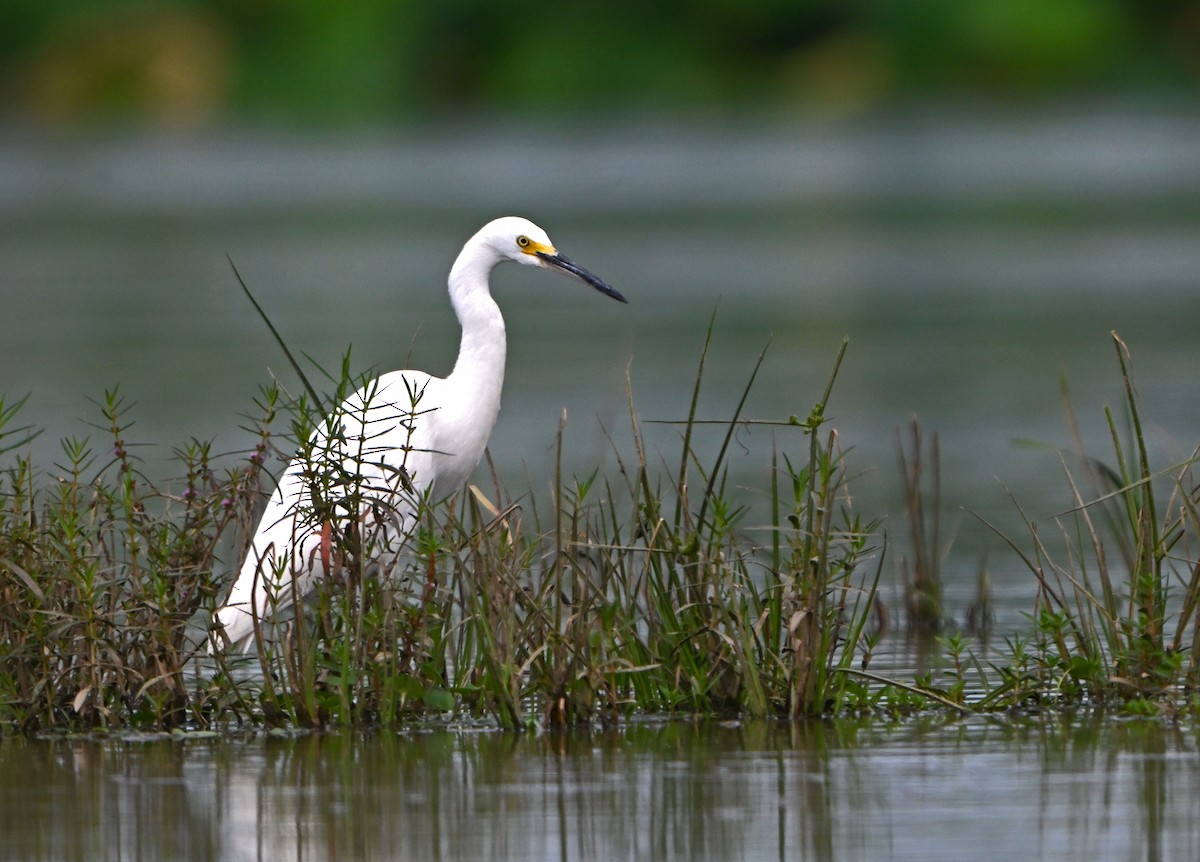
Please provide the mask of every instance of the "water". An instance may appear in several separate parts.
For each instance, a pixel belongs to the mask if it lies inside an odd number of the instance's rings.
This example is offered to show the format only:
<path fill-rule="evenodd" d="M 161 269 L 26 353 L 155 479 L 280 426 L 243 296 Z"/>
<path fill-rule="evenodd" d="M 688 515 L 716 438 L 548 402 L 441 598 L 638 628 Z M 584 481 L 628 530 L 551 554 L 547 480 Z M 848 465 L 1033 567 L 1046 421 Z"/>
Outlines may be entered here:
<path fill-rule="evenodd" d="M 1190 452 L 1200 413 L 1194 390 L 1195 273 L 1200 271 L 1200 162 L 1195 151 L 1200 115 L 1079 111 L 1012 116 L 914 115 L 839 125 L 747 125 L 737 128 L 593 124 L 568 127 L 476 125 L 423 132 L 310 137 L 234 131 L 194 138 L 0 139 L 0 270 L 3 274 L 1 393 L 32 394 L 24 419 L 47 430 L 36 451 L 52 461 L 59 437 L 85 434 L 104 389 L 119 384 L 137 424 L 129 435 L 151 463 L 194 436 L 232 451 L 248 444 L 242 416 L 272 371 L 294 388 L 296 379 L 235 285 L 225 255 L 230 255 L 292 346 L 333 369 L 349 344 L 358 370 L 414 365 L 444 374 L 452 362 L 458 333 L 441 285 L 460 244 L 488 217 L 512 211 L 539 219 L 564 250 L 628 294 L 630 307 L 608 302 L 573 284 L 526 271 L 498 271 L 496 291 L 509 322 L 511 354 L 504 406 L 491 451 L 509 485 L 544 487 L 553 462 L 552 441 L 561 413 L 568 410 L 567 464 L 574 471 L 614 465 L 603 426 L 627 458 L 626 371 L 643 421 L 684 416 L 708 317 L 719 314 L 700 413 L 709 419 L 729 417 L 760 349 L 772 344 L 745 413 L 758 419 L 805 415 L 820 394 L 842 337 L 851 345 L 829 412 L 853 455 L 863 510 L 870 517 L 896 511 L 895 429 L 914 415 L 941 436 L 948 512 L 1011 513 L 1000 480 L 1040 517 L 1063 509 L 1070 501 L 1051 447 L 1067 444 L 1058 377 L 1067 377 L 1088 437 L 1105 453 L 1102 405 L 1122 399 L 1110 331 L 1116 328 L 1132 348 L 1153 442 L 1165 464 Z M 752 454 L 736 467 L 745 485 L 765 488 L 769 433 L 741 436 Z M 673 430 L 646 425 L 667 462 L 676 463 Z M 1017 438 L 1036 441 L 1046 449 L 1015 447 Z M 968 536 L 965 555 L 986 550 Z"/>
<path fill-rule="evenodd" d="M 966 510 L 1021 534 L 1006 487 L 1041 524 L 1071 503 L 1054 447 L 1069 444 L 1058 381 L 1066 377 L 1090 445 L 1108 453 L 1101 406 L 1123 400 L 1110 330 L 1130 344 L 1151 446 L 1160 467 L 1190 455 L 1200 417 L 1195 391 L 1200 208 L 1200 114 L 1098 109 L 1001 115 L 915 114 L 836 124 L 689 125 L 584 121 L 572 126 L 469 124 L 454 128 L 324 136 L 231 131 L 196 137 L 33 138 L 14 131 L 0 137 L 0 393 L 31 396 L 23 420 L 47 430 L 31 448 L 51 476 L 59 437 L 92 434 L 101 464 L 106 447 L 91 400 L 119 383 L 148 471 L 166 471 L 170 449 L 196 436 L 230 452 L 250 444 L 243 416 L 272 371 L 294 389 L 296 381 L 238 290 L 225 257 L 229 254 L 291 345 L 333 368 L 351 342 L 355 367 L 449 369 L 458 336 L 442 284 L 460 244 L 487 218 L 513 212 L 539 220 L 566 253 L 610 281 L 632 300 L 622 307 L 571 283 L 512 268 L 495 276 L 510 335 L 509 381 L 491 452 L 509 489 L 545 488 L 553 471 L 555 428 L 567 410 L 566 469 L 585 474 L 631 457 L 625 391 L 627 374 L 654 459 L 677 465 L 674 426 L 649 423 L 685 415 L 708 318 L 718 316 L 699 413 L 707 419 L 729 417 L 761 348 L 771 344 L 745 413 L 756 418 L 804 417 L 820 395 L 842 337 L 851 345 L 828 411 L 848 448 L 859 511 L 890 520 L 889 588 L 903 547 L 894 433 L 914 416 L 940 434 L 949 555 L 945 566 L 949 611 L 961 619 L 982 557 L 992 572 L 1000 634 L 1023 627 L 1034 585 L 1013 554 Z M 797 730 L 640 725 L 614 734 L 528 738 L 481 732 L 183 742 L 152 739 L 5 741 L 0 745 L 0 839 L 9 859 L 328 858 L 497 859 L 962 858 L 964 846 L 1026 859 L 1197 859 L 1195 740 L 1191 732 L 1147 724 L 974 721 L 865 730 L 824 723 Z M 753 506 L 766 486 L 770 443 L 795 453 L 801 438 L 759 428 L 738 434 L 733 475 Z M 716 454 L 716 431 L 700 436 L 702 456 Z"/>
<path fill-rule="evenodd" d="M 1200 272 L 1200 114 L 1097 109 L 1004 115 L 914 114 L 841 124 L 709 125 L 580 122 L 572 126 L 477 124 L 423 131 L 325 136 L 236 131 L 194 137 L 0 138 L 0 267 L 2 286 L 0 393 L 31 396 L 23 419 L 46 430 L 33 449 L 45 466 L 59 458 L 58 438 L 91 434 L 101 455 L 109 450 L 93 402 L 118 383 L 135 425 L 125 436 L 153 473 L 189 438 L 215 439 L 217 452 L 245 448 L 256 389 L 275 374 L 296 392 L 296 378 L 240 293 L 225 257 L 229 254 L 293 347 L 333 370 L 350 344 L 356 370 L 412 365 L 443 374 L 452 364 L 458 334 L 442 285 L 457 248 L 484 220 L 509 211 L 542 221 L 565 252 L 610 281 L 632 299 L 628 308 L 543 273 L 500 269 L 495 291 L 507 315 L 511 349 L 504 403 L 490 451 L 509 490 L 546 489 L 553 473 L 555 428 L 567 410 L 566 471 L 584 474 L 632 458 L 625 390 L 627 373 L 654 459 L 677 465 L 677 430 L 651 421 L 685 416 L 708 319 L 718 317 L 699 414 L 715 419 L 730 417 L 759 351 L 771 345 L 744 414 L 754 418 L 805 416 L 822 391 L 841 339 L 851 343 L 828 413 L 850 453 L 857 505 L 867 520 L 886 516 L 898 550 L 903 534 L 894 434 L 914 417 L 940 435 L 951 588 L 967 583 L 985 557 L 999 587 L 1030 596 L 1033 584 L 1004 544 L 969 513 L 978 513 L 1018 538 L 1025 533 L 1006 488 L 1041 522 L 1072 504 L 1054 447 L 1069 446 L 1059 380 L 1067 379 L 1090 445 L 1112 460 L 1101 407 L 1123 400 L 1110 332 L 1116 328 L 1131 347 L 1151 444 L 1160 467 L 1190 455 L 1200 418 L 1195 389 L 1196 272 Z M 801 450 L 798 433 L 742 432 L 732 452 L 735 479 L 752 505 L 769 485 L 769 446 Z M 699 438 L 702 459 L 716 455 L 718 429 Z"/>
<path fill-rule="evenodd" d="M 539 860 L 912 860 L 1007 859 L 1040 860 L 1177 860 L 1198 858 L 1200 831 L 1194 805 L 1200 786 L 1195 733 L 1155 722 L 1056 718 L 939 720 L 882 727 L 843 722 L 730 726 L 646 723 L 608 732 L 531 736 L 446 728 L 391 734 L 187 741 L 153 738 L 0 742 L 0 847 L 11 860 L 136 859 L 300 860 L 304 859 Z"/>

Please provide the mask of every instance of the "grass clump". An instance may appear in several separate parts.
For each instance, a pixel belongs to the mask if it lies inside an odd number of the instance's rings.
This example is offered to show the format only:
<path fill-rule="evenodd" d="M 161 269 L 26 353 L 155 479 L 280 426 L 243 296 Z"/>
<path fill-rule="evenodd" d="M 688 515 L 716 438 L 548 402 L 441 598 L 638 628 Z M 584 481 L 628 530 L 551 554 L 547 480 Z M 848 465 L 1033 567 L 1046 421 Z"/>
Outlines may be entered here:
<path fill-rule="evenodd" d="M 21 454 L 0 476 L 0 726 L 23 729 L 96 728 L 141 724 L 165 728 L 204 720 L 212 705 L 208 691 L 188 684 L 183 670 L 196 638 L 188 622 L 211 603 L 217 586 L 212 574 L 233 550 L 231 529 L 257 496 L 260 460 L 222 471 L 214 466 L 210 446 L 193 441 L 173 454 L 183 476 L 175 493 L 160 491 L 141 474 L 129 440 L 125 406 L 115 390 L 100 405 L 106 443 L 93 445 L 87 438 L 63 439 L 62 460 L 48 477 Z M 10 410 L 0 417 L 11 422 L 15 414 Z"/>
<path fill-rule="evenodd" d="M 989 703 L 1083 703 L 1118 706 L 1142 714 L 1152 705 L 1157 712 L 1185 708 L 1200 679 L 1200 623 L 1197 619 L 1197 603 L 1200 598 L 1200 515 L 1193 467 L 1200 456 L 1195 452 L 1180 464 L 1160 470 L 1152 469 L 1128 347 L 1114 331 L 1112 335 L 1124 387 L 1123 421 L 1107 406 L 1104 415 L 1112 446 L 1111 461 L 1087 453 L 1073 409 L 1066 398 L 1068 420 L 1076 446 L 1075 459 L 1061 459 L 1072 502 L 1071 509 L 1055 518 L 1053 539 L 1022 511 L 1030 535 L 1027 548 L 1009 538 L 1008 542 L 1034 576 L 1037 587 L 1030 635 L 1009 641 L 1013 664 L 1001 669 L 1002 682 L 988 696 Z"/>
<path fill-rule="evenodd" d="M 589 503 L 595 480 L 566 486 L 555 512 L 555 554 L 538 587 L 538 594 L 553 596 L 552 611 L 537 639 L 549 645 L 533 664 L 550 684 L 550 721 L 559 724 L 601 702 L 614 714 L 626 709 L 760 715 L 815 715 L 841 707 L 844 681 L 834 672 L 854 659 L 872 604 L 875 584 L 859 585 L 860 563 L 870 556 L 870 527 L 863 525 L 851 507 L 837 434 L 825 428 L 824 410 L 835 377 L 807 419 L 779 423 L 807 440 L 804 456 L 798 465 L 786 456 L 772 459 L 769 541 L 760 546 L 749 540 L 742 524 L 747 511 L 728 494 L 728 450 L 757 367 L 728 421 L 715 458 L 706 463 L 693 445 L 698 395 L 708 345 L 706 341 L 688 417 L 681 423 L 679 467 L 669 488 L 653 477 L 640 427 L 633 422 L 634 462 L 618 464 L 622 485 L 605 484 L 601 496 Z"/>
<path fill-rule="evenodd" d="M 840 671 L 862 651 L 876 584 L 859 585 L 871 533 L 851 508 L 837 434 L 825 428 L 824 409 L 836 375 L 807 419 L 776 423 L 806 442 L 803 459 L 775 458 L 767 543 L 751 542 L 742 523 L 747 511 L 728 495 L 728 453 L 754 374 L 729 420 L 715 458 L 706 463 L 695 445 L 696 407 L 709 340 L 705 342 L 690 413 L 680 424 L 680 464 L 670 483 L 655 477 L 636 412 L 631 409 L 632 460 L 618 455 L 620 481 L 557 475 L 549 511 L 509 498 L 499 481 L 489 494 L 472 487 L 454 506 L 424 511 L 407 567 L 384 581 L 368 572 L 352 530 L 335 537 L 339 558 L 349 561 L 346 580 L 323 583 L 310 619 L 257 646 L 263 690 L 271 720 L 309 724 L 391 723 L 416 712 L 447 710 L 490 715 L 504 726 L 568 726 L 597 719 L 615 720 L 635 712 L 811 716 L 841 709 L 849 691 Z M 564 429 L 559 430 L 560 464 Z"/>
<path fill-rule="evenodd" d="M 548 511 L 532 500 L 511 500 L 498 482 L 489 494 L 473 487 L 450 506 L 423 507 L 402 563 L 382 575 L 355 519 L 369 493 L 353 475 L 338 476 L 312 498 L 342 516 L 330 542 L 339 564 L 311 597 L 279 596 L 304 611 L 273 623 L 248 658 L 207 653 L 209 620 L 253 527 L 281 400 L 279 389 L 266 390 L 255 425 L 258 446 L 232 467 L 218 468 L 209 446 L 193 442 L 175 453 L 180 476 L 167 491 L 147 479 L 131 452 L 125 408 L 115 391 L 101 405 L 106 443 L 64 440 L 64 460 L 47 476 L 20 454 L 3 472 L 0 518 L 0 727 L 22 730 L 260 724 L 296 726 L 389 725 L 423 714 L 492 715 L 502 726 L 568 725 L 644 712 L 801 716 L 840 710 L 857 691 L 839 671 L 870 654 L 866 630 L 879 569 L 868 566 L 871 532 L 851 507 L 843 455 L 823 413 L 836 376 L 807 418 L 767 424 L 804 442 L 799 458 L 780 450 L 772 456 L 771 523 L 752 542 L 744 508 L 728 492 L 728 453 L 753 377 L 728 420 L 717 454 L 707 460 L 695 445 L 696 405 L 709 344 L 706 338 L 691 411 L 680 424 L 678 468 L 669 482 L 655 475 L 636 414 L 631 408 L 633 456 L 620 460 L 619 480 L 558 477 Z M 307 395 L 296 402 L 288 450 L 303 452 L 321 413 Z M 335 384 L 334 404 L 354 386 L 346 362 Z"/>
<path fill-rule="evenodd" d="M 791 718 L 848 713 L 902 715 L 930 707 L 978 711 L 1056 705 L 1116 705 L 1134 714 L 1187 708 L 1200 676 L 1198 507 L 1190 460 L 1166 471 L 1152 469 L 1125 345 L 1116 339 L 1125 395 L 1125 423 L 1107 411 L 1115 467 L 1081 454 L 1082 473 L 1064 466 L 1074 505 L 1055 520 L 1054 541 L 1028 516 L 1029 543 L 1007 540 L 1032 573 L 1037 592 L 1029 630 L 1008 637 L 1002 660 L 980 661 L 967 634 L 952 630 L 941 606 L 936 437 L 928 455 L 914 425 L 911 454 L 900 453 L 915 557 L 906 582 L 910 629 L 936 634 L 945 665 L 907 681 L 879 675 L 870 666 L 886 626 L 879 586 L 884 556 L 879 526 L 854 510 L 845 452 L 825 413 L 847 345 L 837 353 L 827 385 L 810 412 L 780 421 L 749 420 L 743 413 L 762 355 L 711 446 L 700 445 L 699 399 L 712 332 L 709 326 L 687 415 L 674 426 L 679 450 L 658 467 L 630 396 L 629 445 L 612 444 L 618 468 L 613 475 L 565 476 L 559 466 L 548 502 L 528 493 L 514 499 L 495 475 L 488 489 L 472 486 L 444 505 L 422 500 L 401 553 L 380 554 L 369 527 L 382 516 L 362 475 L 313 442 L 332 438 L 339 423 L 312 387 L 298 400 L 265 388 L 252 427 L 257 443 L 246 455 L 221 457 L 196 441 L 174 452 L 177 478 L 156 486 L 133 454 L 127 410 L 115 391 L 100 403 L 102 443 L 65 439 L 61 463 L 41 471 L 21 452 L 32 432 L 16 424 L 21 401 L 0 409 L 0 609 L 0 732 L 111 728 L 392 726 L 427 716 L 486 717 L 507 728 L 570 726 L 649 713 Z M 269 478 L 264 464 L 275 451 L 311 462 L 313 517 L 338 523 L 328 542 L 334 572 L 307 597 L 280 590 L 280 611 L 246 655 L 210 650 L 210 621 L 247 546 Z M 730 487 L 730 453 L 735 434 L 752 427 L 773 435 L 764 505 L 753 511 Z M 347 359 L 333 382 L 332 404 L 357 387 Z M 920 616 L 913 611 L 917 584 L 934 611 Z M 272 430 L 281 415 L 293 418 L 287 434 Z M 559 464 L 567 432 L 559 427 Z"/>

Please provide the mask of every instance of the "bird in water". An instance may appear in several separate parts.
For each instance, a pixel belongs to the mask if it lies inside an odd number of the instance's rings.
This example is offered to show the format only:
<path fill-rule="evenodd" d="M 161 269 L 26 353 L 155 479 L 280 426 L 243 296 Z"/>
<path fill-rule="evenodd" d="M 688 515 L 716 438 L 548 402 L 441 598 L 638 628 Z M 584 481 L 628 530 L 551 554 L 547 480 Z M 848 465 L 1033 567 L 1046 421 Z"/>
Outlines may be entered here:
<path fill-rule="evenodd" d="M 616 289 L 559 253 L 543 229 L 523 217 L 505 217 L 489 222 L 467 241 L 453 265 L 448 278 L 449 297 L 462 331 L 457 361 L 448 377 L 438 378 L 417 370 L 395 371 L 378 377 L 351 395 L 313 433 L 308 451 L 290 462 L 267 505 L 244 562 L 225 604 L 216 611 L 214 629 L 230 644 L 245 643 L 256 631 L 256 620 L 263 621 L 302 598 L 338 565 L 335 536 L 354 530 L 360 560 L 369 561 L 377 575 L 400 560 L 405 541 L 412 532 L 422 504 L 443 500 L 461 488 L 482 457 L 498 415 L 506 358 L 505 321 L 490 291 L 489 276 L 498 264 L 511 261 L 571 275 L 619 302 L 628 302 Z"/>

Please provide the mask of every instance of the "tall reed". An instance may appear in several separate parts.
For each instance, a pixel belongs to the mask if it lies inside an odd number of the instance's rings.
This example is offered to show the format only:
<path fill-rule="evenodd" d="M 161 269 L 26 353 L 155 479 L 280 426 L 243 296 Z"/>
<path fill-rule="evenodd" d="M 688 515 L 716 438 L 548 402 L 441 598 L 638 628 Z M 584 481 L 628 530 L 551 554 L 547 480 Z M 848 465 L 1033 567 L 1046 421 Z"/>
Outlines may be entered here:
<path fill-rule="evenodd" d="M 1080 471 L 1065 457 L 1061 460 L 1073 503 L 1070 510 L 1054 518 L 1058 540 L 1055 544 L 1024 511 L 1031 544 L 1029 551 L 1008 540 L 1037 580 L 1037 594 L 1033 612 L 1034 638 L 1012 649 L 1023 672 L 1019 679 L 1011 674 L 1005 699 L 1085 699 L 1098 703 L 1117 702 L 1135 710 L 1177 709 L 1181 686 L 1194 687 L 1200 670 L 1200 635 L 1196 612 L 1200 591 L 1200 519 L 1197 512 L 1197 487 L 1193 474 L 1197 453 L 1176 465 L 1156 470 L 1152 466 L 1127 346 L 1114 331 L 1112 336 L 1122 380 L 1124 420 L 1106 406 L 1105 421 L 1112 446 L 1111 461 L 1088 454 L 1069 398 L 1064 398 Z"/>
<path fill-rule="evenodd" d="M 479 538 L 498 537 L 503 545 L 487 553 L 494 560 L 516 546 L 526 548 L 517 567 L 496 567 L 503 577 L 482 579 L 501 594 L 474 617 L 463 610 L 464 627 L 481 626 L 477 644 L 484 667 L 504 669 L 497 679 L 502 722 L 518 723 L 520 702 L 540 704 L 543 721 L 560 724 L 636 711 L 808 715 L 838 708 L 843 685 L 836 671 L 854 659 L 873 600 L 875 580 L 859 584 L 871 530 L 852 512 L 836 432 L 825 430 L 824 408 L 845 348 L 840 352 L 823 399 L 804 421 L 752 422 L 741 416 L 758 364 L 729 419 L 717 451 L 706 460 L 694 444 L 699 391 L 712 333 L 711 326 L 701 354 L 689 415 L 679 423 L 679 469 L 669 484 L 652 473 L 640 420 L 631 407 L 632 461 L 617 450 L 619 484 L 559 477 L 552 523 L 534 522 L 539 535 L 531 541 L 513 538 L 514 519 L 501 531 L 475 533 Z M 754 542 L 743 520 L 747 510 L 728 493 L 728 451 L 737 427 L 778 424 L 807 442 L 798 467 L 787 454 L 774 458 L 767 545 Z M 523 675 L 522 698 L 499 694 Z M 498 619 L 489 611 L 499 605 L 505 609 Z M 470 559 L 479 561 L 483 551 L 473 548 Z"/>
<path fill-rule="evenodd" d="M 907 452 L 901 435 L 896 431 L 898 457 L 904 493 L 904 510 L 908 520 L 911 557 L 904 557 L 903 564 L 905 603 L 909 625 L 914 632 L 926 635 L 939 632 L 944 625 L 942 595 L 941 558 L 944 551 L 941 545 L 941 501 L 940 448 L 937 432 L 931 435 L 927 456 L 919 423 L 915 417 L 910 424 L 910 444 Z"/>

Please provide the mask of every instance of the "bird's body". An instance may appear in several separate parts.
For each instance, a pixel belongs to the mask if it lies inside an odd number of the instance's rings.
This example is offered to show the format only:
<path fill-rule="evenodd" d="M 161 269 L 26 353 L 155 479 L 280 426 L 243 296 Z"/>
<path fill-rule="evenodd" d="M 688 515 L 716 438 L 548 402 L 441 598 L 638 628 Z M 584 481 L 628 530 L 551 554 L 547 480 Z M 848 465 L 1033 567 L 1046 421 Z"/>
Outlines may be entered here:
<path fill-rule="evenodd" d="M 617 300 L 626 301 L 614 289 L 557 253 L 544 231 L 525 219 L 508 216 L 488 223 L 463 246 L 448 279 L 449 295 L 462 332 L 457 362 L 448 377 L 438 379 L 422 371 L 406 370 L 384 374 L 350 396 L 314 434 L 308 455 L 294 459 L 279 479 L 226 604 L 217 611 L 216 621 L 232 644 L 244 641 L 254 632 L 254 622 L 304 596 L 332 566 L 330 531 L 347 529 L 353 522 L 364 559 L 383 569 L 397 559 L 414 525 L 422 499 L 440 500 L 460 489 L 481 459 L 499 412 L 506 357 L 505 320 L 490 293 L 489 276 L 495 265 L 507 260 L 555 269 L 578 278 Z"/>

